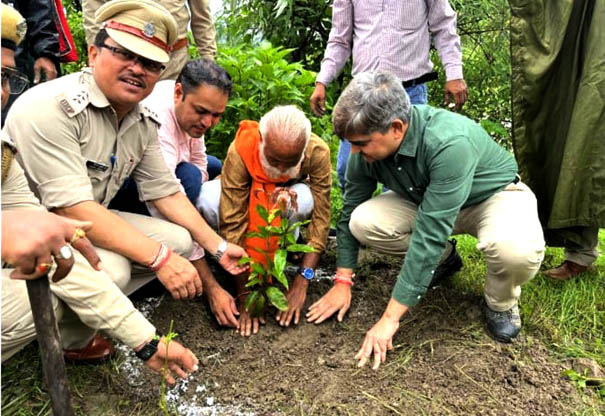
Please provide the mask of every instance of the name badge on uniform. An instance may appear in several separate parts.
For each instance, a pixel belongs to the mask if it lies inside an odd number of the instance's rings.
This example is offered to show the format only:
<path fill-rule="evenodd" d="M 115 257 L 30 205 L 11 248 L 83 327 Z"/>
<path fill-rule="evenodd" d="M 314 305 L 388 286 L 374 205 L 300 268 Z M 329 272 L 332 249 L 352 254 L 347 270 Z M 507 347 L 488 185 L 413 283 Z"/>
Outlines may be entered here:
<path fill-rule="evenodd" d="M 107 171 L 109 168 L 109 166 L 105 164 L 91 160 L 87 160 L 86 163 L 87 168 L 103 172 Z"/>

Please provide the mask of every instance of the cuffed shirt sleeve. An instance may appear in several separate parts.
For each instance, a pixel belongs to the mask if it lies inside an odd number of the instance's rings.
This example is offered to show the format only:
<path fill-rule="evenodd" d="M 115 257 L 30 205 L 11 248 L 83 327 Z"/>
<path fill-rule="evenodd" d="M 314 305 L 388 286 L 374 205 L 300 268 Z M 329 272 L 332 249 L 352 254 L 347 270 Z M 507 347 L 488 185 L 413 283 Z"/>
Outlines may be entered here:
<path fill-rule="evenodd" d="M 446 80 L 463 79 L 462 60 L 462 55 L 460 39 L 456 31 L 456 14 L 447 0 L 429 0 L 429 14 L 428 16 L 429 30 L 431 32 L 433 41 L 437 50 L 446 73 Z"/>
<path fill-rule="evenodd" d="M 137 184 L 140 199 L 143 201 L 149 201 L 169 196 L 180 191 L 180 187 L 174 175 L 167 167 L 155 132 L 149 132 L 155 136 L 152 138 L 144 150 L 144 154 L 134 170 L 132 176 Z"/>

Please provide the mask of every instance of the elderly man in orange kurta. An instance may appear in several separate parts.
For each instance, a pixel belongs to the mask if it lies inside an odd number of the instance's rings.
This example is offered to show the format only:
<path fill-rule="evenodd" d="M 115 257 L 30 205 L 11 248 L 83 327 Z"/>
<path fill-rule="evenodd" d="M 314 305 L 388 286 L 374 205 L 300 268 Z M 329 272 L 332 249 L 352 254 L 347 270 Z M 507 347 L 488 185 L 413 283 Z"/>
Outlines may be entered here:
<path fill-rule="evenodd" d="M 329 231 L 330 219 L 330 195 L 332 171 L 329 148 L 323 140 L 311 132 L 310 122 L 302 111 L 293 106 L 280 106 L 273 109 L 261 118 L 260 122 L 246 120 L 241 122 L 235 139 L 229 148 L 220 179 L 204 183 L 202 191 L 202 213 L 210 225 L 218 226 L 221 235 L 229 242 L 240 242 L 247 250 L 249 255 L 258 261 L 263 260 L 254 248 L 259 242 L 245 236 L 247 232 L 256 230 L 259 225 L 264 225 L 255 210 L 258 203 L 270 210 L 273 206 L 272 196 L 276 190 L 284 189 L 296 195 L 296 202 L 289 211 L 290 222 L 311 219 L 306 232 L 307 244 L 316 250 L 304 255 L 299 264 L 296 277 L 287 294 L 288 310 L 277 313 L 277 319 L 281 326 L 288 326 L 292 321 L 297 325 L 305 300 L 309 281 L 313 279 L 320 256 L 324 250 Z M 244 309 L 247 275 L 242 275 L 237 278 L 235 299 L 214 280 L 202 282 L 213 313 L 220 324 L 237 328 L 239 333 L 246 336 L 258 332 L 260 323 L 264 322 L 262 317 L 254 318 Z"/>

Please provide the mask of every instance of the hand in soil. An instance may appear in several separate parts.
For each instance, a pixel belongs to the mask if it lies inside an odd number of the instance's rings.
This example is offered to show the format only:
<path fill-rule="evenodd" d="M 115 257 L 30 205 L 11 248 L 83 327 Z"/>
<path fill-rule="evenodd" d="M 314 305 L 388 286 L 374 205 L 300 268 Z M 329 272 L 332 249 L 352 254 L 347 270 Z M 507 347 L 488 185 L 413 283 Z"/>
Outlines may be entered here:
<path fill-rule="evenodd" d="M 386 361 L 386 351 L 393 348 L 392 339 L 399 327 L 399 320 L 390 319 L 383 316 L 366 334 L 363 344 L 355 357 L 359 361 L 357 366 L 362 367 L 371 359 L 372 351 L 374 354 L 374 361 L 373 370 L 377 370 L 382 362 Z"/>
<path fill-rule="evenodd" d="M 341 322 L 349 308 L 351 300 L 351 287 L 345 284 L 340 283 L 336 283 L 325 295 L 312 305 L 310 306 L 306 317 L 308 322 L 313 322 L 318 324 L 324 321 L 338 311 L 337 320 Z"/>
<path fill-rule="evenodd" d="M 220 325 L 239 328 L 239 322 L 237 316 L 239 314 L 234 299 L 228 292 L 218 285 L 211 290 L 207 289 L 206 294 L 208 298 L 211 310 Z"/>
<path fill-rule="evenodd" d="M 198 359 L 190 350 L 184 347 L 179 343 L 173 340 L 171 340 L 167 350 L 164 338 L 162 338 L 158 345 L 158 351 L 144 364 L 149 368 L 158 373 L 162 374 L 167 362 L 167 367 L 163 375 L 167 382 L 171 385 L 175 383 L 174 375 L 182 379 L 187 378 L 188 374 L 198 370 Z"/>
<path fill-rule="evenodd" d="M 290 290 L 287 292 L 286 297 L 288 301 L 288 309 L 285 311 L 279 311 L 277 314 L 276 319 L 281 326 L 290 326 L 291 321 L 293 317 L 295 326 L 299 323 L 300 314 L 305 302 L 308 284 L 308 281 L 298 274 Z"/>
<path fill-rule="evenodd" d="M 244 307 L 242 302 L 239 309 L 240 314 L 239 319 L 239 328 L 235 330 L 241 334 L 239 335 L 245 336 L 249 336 L 252 334 L 257 334 L 260 326 L 260 324 L 265 324 L 264 318 L 260 317 L 251 317 L 250 313 L 246 311 Z"/>
<path fill-rule="evenodd" d="M 242 266 L 238 265 L 239 260 L 243 257 L 247 256 L 246 251 L 242 248 L 238 246 L 228 242 L 227 248 L 224 253 L 220 258 L 219 263 L 225 270 L 234 275 L 237 275 L 243 273 L 248 270 L 248 265 Z"/>
<path fill-rule="evenodd" d="M 198 293 L 202 294 L 202 282 L 194 266 L 187 260 L 173 252 L 166 264 L 157 271 L 158 278 L 175 299 L 193 299 Z"/>

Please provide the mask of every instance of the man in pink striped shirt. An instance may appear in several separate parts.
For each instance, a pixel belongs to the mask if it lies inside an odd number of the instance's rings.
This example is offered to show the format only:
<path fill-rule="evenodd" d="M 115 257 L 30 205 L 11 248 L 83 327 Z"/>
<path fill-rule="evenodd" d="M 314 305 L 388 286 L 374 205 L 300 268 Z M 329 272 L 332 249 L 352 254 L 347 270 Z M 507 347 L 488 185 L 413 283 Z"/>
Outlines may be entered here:
<path fill-rule="evenodd" d="M 315 89 L 310 98 L 312 111 L 318 116 L 323 116 L 325 109 L 325 89 L 338 75 L 352 54 L 352 75 L 364 72 L 390 72 L 401 80 L 412 104 L 427 104 L 426 82 L 436 78 L 430 56 L 431 41 L 435 45 L 444 67 L 446 76 L 445 102 L 453 101 L 459 110 L 467 99 L 467 89 L 462 72 L 462 57 L 460 39 L 456 32 L 456 14 L 446 0 L 334 0 L 331 31 L 320 71 L 317 76 Z M 342 139 L 338 155 L 337 169 L 341 186 L 344 189 L 344 175 L 350 147 L 349 143 Z"/>
<path fill-rule="evenodd" d="M 221 162 L 216 158 L 206 154 L 204 135 L 209 129 L 217 125 L 226 108 L 232 89 L 232 82 L 228 73 L 211 59 L 204 58 L 186 63 L 176 80 L 165 80 L 157 83 L 153 91 L 141 104 L 147 107 L 155 113 L 161 125 L 158 129 L 158 137 L 165 162 L 168 168 L 181 183 L 181 189 L 200 212 L 201 190 L 202 183 L 220 174 Z M 110 204 L 110 208 L 163 218 L 153 205 L 140 202 L 135 182 L 129 179 L 123 186 Z M 204 250 L 194 242 L 192 253 L 189 258 L 203 281 L 213 274 L 204 259 Z M 239 326 L 234 317 L 228 323 L 234 326 Z"/>

